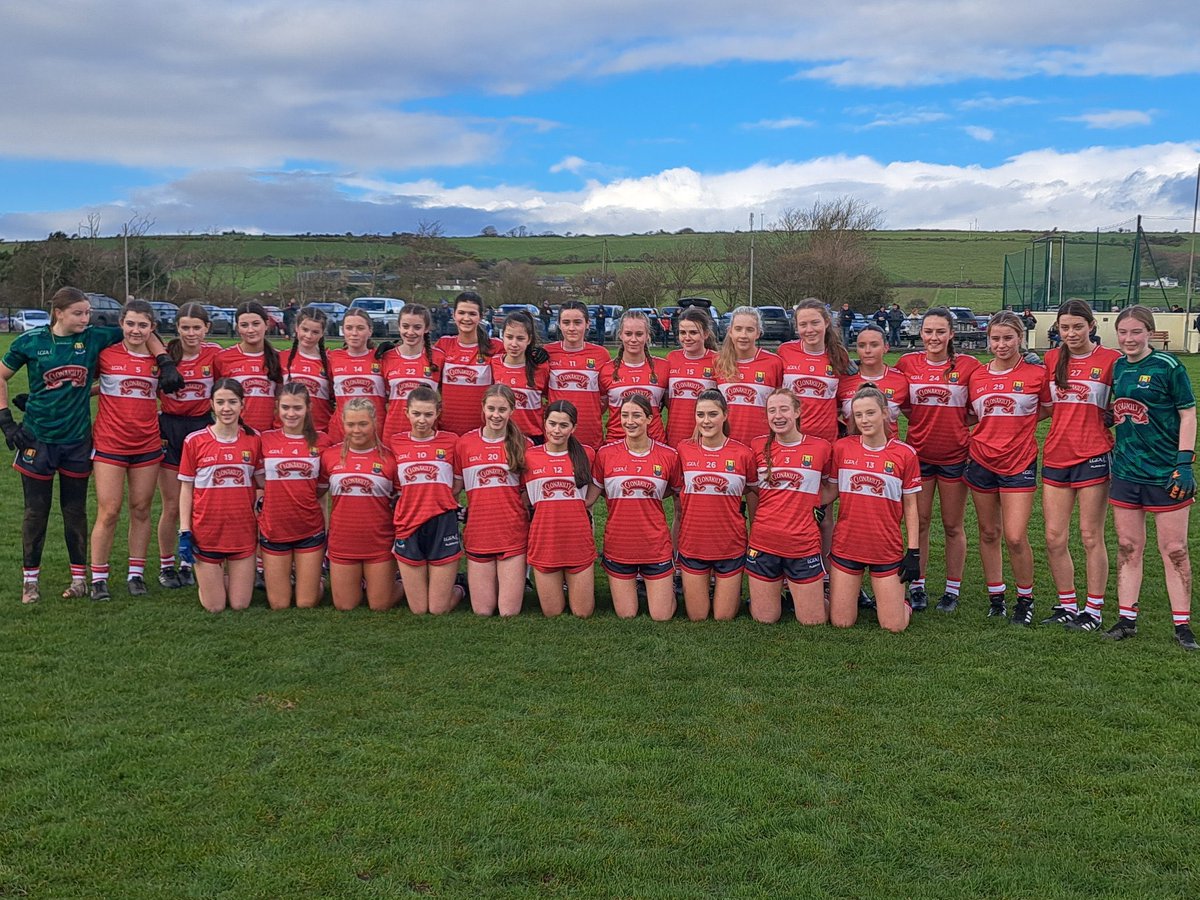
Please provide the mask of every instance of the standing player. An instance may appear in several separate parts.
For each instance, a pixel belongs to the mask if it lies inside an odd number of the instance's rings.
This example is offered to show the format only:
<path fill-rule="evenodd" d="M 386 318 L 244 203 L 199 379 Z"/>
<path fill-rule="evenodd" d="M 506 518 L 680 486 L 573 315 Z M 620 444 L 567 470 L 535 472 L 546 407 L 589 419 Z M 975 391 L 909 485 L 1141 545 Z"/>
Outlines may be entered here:
<path fill-rule="evenodd" d="M 682 571 L 684 601 L 689 620 L 696 621 L 707 619 L 711 607 L 715 620 L 732 620 L 736 615 L 741 602 L 741 588 L 746 552 L 746 523 L 742 511 L 743 499 L 756 490 L 757 471 L 753 454 L 749 448 L 730 437 L 729 408 L 720 390 L 706 390 L 698 396 L 695 412 L 696 427 L 693 439 L 682 441 L 677 451 L 682 475 L 682 486 L 679 496 L 678 564 Z M 710 575 L 716 580 L 710 597 Z"/>
<path fill-rule="evenodd" d="M 261 436 L 264 476 L 263 492 L 258 518 L 264 579 L 268 603 L 272 609 L 288 609 L 294 598 L 297 608 L 313 608 L 320 604 L 322 593 L 322 569 L 327 542 L 326 516 L 322 501 L 325 490 L 321 483 L 321 454 L 329 445 L 329 437 L 316 431 L 311 415 L 312 403 L 304 384 L 287 381 L 278 391 L 276 416 L 281 424 L 279 429 L 266 432 Z"/>
<path fill-rule="evenodd" d="M 479 615 L 513 616 L 520 612 L 524 593 L 529 517 L 520 486 L 529 442 L 517 427 L 513 418 L 517 400 L 507 385 L 495 384 L 485 390 L 482 405 L 482 427 L 463 436 L 459 441 L 454 473 L 461 478 L 467 493 L 468 509 L 463 541 L 467 556 L 468 591 L 473 610 Z"/>
<path fill-rule="evenodd" d="M 404 306 L 399 315 L 400 342 L 383 356 L 383 372 L 387 393 L 387 412 L 384 428 L 384 442 L 390 446 L 392 438 L 410 429 L 410 421 L 406 414 L 406 406 L 409 395 L 416 387 L 425 386 L 436 393 L 440 384 L 445 358 L 443 351 L 434 348 L 431 335 L 432 319 L 429 309 L 421 304 L 409 303 Z"/>
<path fill-rule="evenodd" d="M 175 553 L 179 524 L 179 506 L 180 484 L 178 473 L 185 437 L 212 423 L 211 396 L 217 361 L 221 348 L 218 344 L 206 341 L 210 326 L 209 314 L 200 303 L 190 302 L 180 307 L 176 322 L 177 336 L 166 348 L 186 384 L 173 394 L 160 390 L 159 432 L 164 456 L 158 478 L 161 509 L 157 530 L 160 559 L 159 583 L 170 590 L 194 584 L 193 558 L 180 558 L 177 570 Z"/>
<path fill-rule="evenodd" d="M 635 580 L 639 575 L 644 579 L 650 617 L 657 621 L 668 620 L 675 614 L 676 606 L 671 580 L 673 569 L 671 536 L 663 509 L 663 498 L 682 489 L 682 476 L 677 451 L 650 438 L 649 429 L 655 418 L 654 408 L 645 393 L 632 392 L 626 395 L 618 411 L 623 438 L 603 446 L 597 453 L 593 469 L 594 480 L 602 487 L 608 512 L 604 534 L 602 563 L 608 576 L 614 609 L 620 618 L 630 618 L 638 614 L 638 600 Z"/>
<path fill-rule="evenodd" d="M 920 336 L 925 350 L 904 354 L 895 366 L 909 381 L 906 440 L 915 450 L 921 465 L 922 489 L 918 498 L 921 575 L 910 584 L 910 600 L 914 612 L 926 609 L 928 601 L 925 580 L 929 558 L 929 538 L 935 494 L 939 497 L 940 516 L 944 535 L 945 590 L 935 609 L 950 613 L 957 608 L 966 556 L 967 543 L 963 524 L 968 493 L 964 477 L 969 437 L 967 421 L 970 410 L 967 383 L 980 364 L 973 356 L 956 354 L 954 344 L 954 315 L 945 307 L 935 307 L 927 311 L 921 321 Z"/>
<path fill-rule="evenodd" d="M 330 373 L 331 369 L 325 343 L 325 336 L 328 325 L 328 317 L 323 310 L 311 305 L 302 308 L 297 314 L 294 326 L 294 338 L 292 347 L 284 363 L 283 370 L 286 381 L 301 384 L 306 388 L 310 401 L 310 411 L 314 427 L 320 434 L 328 431 L 334 405 Z"/>
<path fill-rule="evenodd" d="M 344 347 L 329 352 L 328 359 L 335 403 L 335 409 L 329 424 L 330 443 L 339 443 L 344 436 L 342 411 L 349 400 L 356 397 L 366 398 L 375 408 L 374 420 L 381 433 L 386 427 L 385 420 L 386 410 L 385 405 L 386 387 L 383 375 L 383 365 L 371 341 L 373 322 L 365 310 L 356 308 L 347 310 L 342 322 Z"/>
<path fill-rule="evenodd" d="M 517 310 L 508 314 L 504 321 L 502 333 L 504 353 L 491 359 L 493 383 L 507 385 L 516 397 L 517 406 L 512 419 L 520 431 L 537 445 L 543 441 L 543 408 L 548 387 L 549 374 L 548 357 L 539 345 L 534 318 L 525 310 Z"/>
<path fill-rule="evenodd" d="M 437 341 L 436 348 L 443 352 L 445 360 L 442 376 L 443 415 L 441 421 L 442 427 L 460 436 L 479 427 L 480 406 L 484 392 L 492 382 L 490 358 L 504 349 L 499 341 L 488 337 L 481 326 L 485 306 L 482 299 L 476 292 L 467 291 L 459 294 L 453 303 L 453 317 L 457 334 L 444 336 Z"/>
<path fill-rule="evenodd" d="M 255 301 L 248 301 L 236 308 L 236 325 L 240 342 L 222 351 L 218 359 L 217 376 L 232 378 L 239 382 L 244 392 L 245 406 L 242 415 L 244 423 L 259 433 L 271 429 L 274 419 L 276 387 L 283 383 L 283 372 L 279 354 L 266 338 L 269 318 L 264 307 Z"/>
<path fill-rule="evenodd" d="M 379 441 L 376 419 L 376 406 L 371 397 L 357 396 L 346 400 L 341 410 L 345 443 L 325 449 L 321 456 L 321 483 L 328 486 L 331 501 L 328 528 L 328 554 L 332 600 L 336 609 L 346 611 L 361 606 L 365 584 L 367 603 L 371 610 L 382 611 L 392 608 L 398 600 L 395 563 L 392 556 L 393 532 L 392 521 L 396 479 L 395 457 Z"/>
<path fill-rule="evenodd" d="M 836 492 L 825 480 L 830 473 L 831 445 L 822 439 L 800 432 L 800 401 L 788 388 L 778 388 L 767 397 L 766 412 L 769 434 L 754 441 L 758 488 L 748 503 L 751 525 L 745 566 L 749 577 L 751 615 L 759 622 L 778 622 L 782 612 L 781 585 L 786 580 L 800 624 L 817 625 L 828 622 L 828 610 L 822 587 L 825 572 L 821 556 L 821 536 L 813 510 L 832 499 Z"/>
<path fill-rule="evenodd" d="M 1048 563 L 1058 594 L 1057 604 L 1042 624 L 1059 623 L 1078 630 L 1091 631 L 1100 629 L 1109 567 L 1105 530 L 1113 438 L 1104 420 L 1110 406 L 1113 367 L 1121 352 L 1093 344 L 1089 335 L 1095 323 L 1090 303 L 1074 298 L 1060 305 L 1056 319 L 1062 344 L 1046 353 L 1046 366 L 1049 376 L 1043 386 L 1041 404 L 1053 417 L 1044 447 L 1042 500 Z M 1078 610 L 1075 585 L 1075 568 L 1070 553 L 1069 539 L 1072 513 L 1078 500 L 1080 532 L 1086 558 L 1087 603 L 1083 612 Z"/>
<path fill-rule="evenodd" d="M 457 514 L 457 496 L 462 488 L 462 480 L 455 475 L 458 437 L 452 433 L 436 428 L 442 404 L 435 390 L 425 384 L 418 384 L 407 392 L 404 410 L 410 430 L 392 436 L 390 448 L 396 460 L 399 497 L 393 518 L 394 536 L 393 553 L 397 562 L 410 611 L 416 614 L 444 614 L 454 609 L 463 598 L 464 592 L 456 581 L 457 563 L 462 556 Z"/>
<path fill-rule="evenodd" d="M 130 300 L 123 308 L 120 321 L 125 340 L 102 351 L 99 357 L 99 389 L 98 412 L 93 435 L 93 458 L 97 506 L 97 516 L 91 535 L 91 599 L 98 602 L 110 599 L 108 584 L 110 554 L 128 483 L 129 506 L 127 590 L 132 597 L 149 593 L 143 577 L 151 530 L 150 511 L 164 449 L 158 425 L 158 367 L 146 344 L 155 327 L 154 310 L 146 300 Z"/>
<path fill-rule="evenodd" d="M 545 348 L 549 358 L 549 378 L 547 396 L 550 402 L 561 400 L 569 401 L 577 411 L 578 424 L 573 435 L 579 442 L 595 450 L 603 441 L 603 412 L 599 381 L 600 368 L 608 359 L 606 349 L 586 341 L 588 326 L 588 312 L 585 304 L 577 300 L 567 300 L 560 306 L 558 319 L 561 341 L 549 343 Z"/>
<path fill-rule="evenodd" d="M 880 626 L 895 633 L 907 629 L 912 609 L 904 599 L 904 584 L 919 573 L 917 494 L 920 490 L 920 472 L 916 454 L 909 445 L 887 436 L 887 400 L 877 388 L 868 385 L 860 388 L 851 406 L 856 434 L 840 439 L 833 447 L 830 482 L 837 485 L 839 504 L 831 557 L 830 620 L 835 627 L 851 627 L 857 619 L 858 599 L 864 572 L 870 570 Z"/>
<path fill-rule="evenodd" d="M 1044 366 L 1024 360 L 1024 325 L 1019 316 L 1006 309 L 992 315 L 986 332 L 993 359 L 973 372 L 968 385 L 971 408 L 979 423 L 971 434 L 965 478 L 969 486 L 979 525 L 980 554 L 990 602 L 988 616 L 1003 618 L 1007 612 L 1003 574 L 1002 542 L 1007 548 L 1017 590 L 1017 602 L 1011 622 L 1027 626 L 1033 622 L 1033 558 L 1027 531 L 1036 487 L 1037 440 L 1036 436 L 1041 390 L 1047 376 Z"/>
<path fill-rule="evenodd" d="M 255 547 L 258 533 L 254 513 L 256 491 L 262 471 L 260 438 L 240 420 L 244 409 L 243 387 L 234 378 L 220 378 L 214 383 L 211 402 L 215 423 L 186 437 L 180 467 L 180 553 L 194 553 L 196 579 L 201 605 L 210 612 L 247 609 L 251 601 L 255 575 Z"/>
<path fill-rule="evenodd" d="M 838 396 L 841 418 L 845 424 L 847 433 L 854 434 L 851 403 L 858 389 L 865 384 L 870 384 L 878 388 L 884 396 L 888 406 L 887 431 L 889 437 L 897 437 L 897 424 L 901 411 L 908 406 L 908 380 L 904 374 L 886 363 L 885 356 L 889 349 L 886 337 L 882 329 L 872 324 L 864 327 L 856 338 L 857 368 L 855 372 L 841 377 L 839 381 Z"/>
<path fill-rule="evenodd" d="M 1149 343 L 1155 324 L 1152 313 L 1141 305 L 1125 308 L 1116 318 L 1117 338 L 1123 357 L 1115 363 L 1113 375 L 1113 414 L 1116 425 L 1112 472 L 1111 496 L 1118 547 L 1117 585 L 1120 619 L 1104 635 L 1116 641 L 1136 635 L 1146 538 L 1146 514 L 1153 514 L 1177 642 L 1186 650 L 1198 649 L 1190 624 L 1192 573 L 1188 535 L 1188 519 L 1196 488 L 1193 470 L 1197 421 L 1194 395 L 1185 368 L 1174 356 L 1152 349 Z"/>
<path fill-rule="evenodd" d="M 732 439 L 748 447 L 754 438 L 764 435 L 767 431 L 764 412 L 766 396 L 774 389 L 781 386 L 783 378 L 783 363 L 777 355 L 758 347 L 757 342 L 762 333 L 761 314 L 753 307 L 743 306 L 734 310 L 726 336 L 717 355 L 715 369 L 717 385 L 729 408 L 729 432 Z"/>
<path fill-rule="evenodd" d="M 600 377 L 600 387 L 609 411 L 606 434 L 606 441 L 618 441 L 624 436 L 620 411 L 626 398 L 634 394 L 641 394 L 649 400 L 652 415 L 648 423 L 650 440 L 661 441 L 665 439 L 661 413 L 669 379 L 666 361 L 650 355 L 647 350 L 650 338 L 650 325 L 648 317 L 642 312 L 631 310 L 622 314 L 617 323 L 616 333 L 619 346 L 617 355 L 603 366 Z"/>
<path fill-rule="evenodd" d="M 716 344 L 710 316 L 702 308 L 690 307 L 681 311 L 676 325 L 677 337 L 680 347 L 670 352 L 667 357 L 668 377 L 666 443 L 676 449 L 682 441 L 691 437 L 695 428 L 695 407 L 697 399 L 702 391 L 716 388 Z"/>
<path fill-rule="evenodd" d="M 595 538 L 589 510 L 600 492 L 592 477 L 595 452 L 575 439 L 577 413 L 570 401 L 558 400 L 547 405 L 544 424 L 545 444 L 528 450 L 523 480 L 527 496 L 533 510 L 528 543 L 528 557 L 543 614 L 548 617 L 560 615 L 568 602 L 575 617 L 591 616 L 595 606 L 594 586 Z"/>

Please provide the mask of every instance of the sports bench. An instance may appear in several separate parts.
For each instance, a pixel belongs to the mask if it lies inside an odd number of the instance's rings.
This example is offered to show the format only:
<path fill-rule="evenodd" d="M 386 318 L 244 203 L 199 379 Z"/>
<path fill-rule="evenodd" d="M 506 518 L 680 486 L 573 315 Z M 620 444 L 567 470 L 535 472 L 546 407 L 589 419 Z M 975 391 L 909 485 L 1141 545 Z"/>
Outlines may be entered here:
<path fill-rule="evenodd" d="M 1159 341 L 1162 345 L 1162 349 L 1165 351 L 1169 349 L 1169 333 L 1166 331 L 1153 331 L 1148 342 L 1152 345 Z"/>

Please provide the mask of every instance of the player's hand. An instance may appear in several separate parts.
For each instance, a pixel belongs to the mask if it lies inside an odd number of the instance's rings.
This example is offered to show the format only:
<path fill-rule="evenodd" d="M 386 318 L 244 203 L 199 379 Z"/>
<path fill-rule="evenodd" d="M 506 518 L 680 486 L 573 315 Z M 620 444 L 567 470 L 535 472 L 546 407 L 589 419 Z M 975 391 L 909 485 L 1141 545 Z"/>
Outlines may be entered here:
<path fill-rule="evenodd" d="M 910 583 L 920 577 L 920 570 L 919 549 L 908 549 L 900 565 L 900 579 L 902 583 Z"/>
<path fill-rule="evenodd" d="M 814 507 L 813 514 L 815 520 L 818 525 L 822 525 L 827 513 L 828 505 L 821 505 Z"/>
<path fill-rule="evenodd" d="M 22 424 L 16 422 L 8 408 L 0 410 L 0 428 L 3 432 L 6 444 L 10 450 L 26 450 L 35 445 L 36 441 L 24 428 Z"/>
<path fill-rule="evenodd" d="M 383 341 L 376 346 L 375 351 L 375 359 L 379 360 L 390 351 L 395 348 L 396 344 L 390 341 Z"/>
<path fill-rule="evenodd" d="M 1176 466 L 1167 483 L 1167 493 L 1171 499 L 1182 501 L 1190 499 L 1196 494 L 1196 483 L 1192 467 L 1196 454 L 1192 451 L 1179 451 L 1177 455 Z"/>
<path fill-rule="evenodd" d="M 164 353 L 159 355 L 154 359 L 159 370 L 158 377 L 159 387 L 162 392 L 170 394 L 178 392 L 185 387 L 186 381 L 179 372 L 176 364 L 169 354 Z"/>
<path fill-rule="evenodd" d="M 1102 418 L 1105 428 L 1112 428 L 1115 424 L 1115 416 L 1112 407 L 1106 407 L 1102 413 Z"/>
<path fill-rule="evenodd" d="M 178 538 L 178 555 L 181 564 L 191 567 L 195 565 L 193 536 L 191 530 L 179 531 Z"/>
<path fill-rule="evenodd" d="M 529 349 L 528 354 L 531 361 L 536 365 L 540 365 L 549 362 L 550 357 L 544 347 L 539 346 Z"/>
<path fill-rule="evenodd" d="M 468 508 L 464 506 L 460 505 L 457 508 L 457 519 L 460 525 L 465 525 L 468 517 Z"/>
<path fill-rule="evenodd" d="M 1043 365 L 1043 360 L 1037 353 L 1032 350 L 1028 350 L 1024 355 L 1023 360 L 1027 363 L 1040 366 Z"/>

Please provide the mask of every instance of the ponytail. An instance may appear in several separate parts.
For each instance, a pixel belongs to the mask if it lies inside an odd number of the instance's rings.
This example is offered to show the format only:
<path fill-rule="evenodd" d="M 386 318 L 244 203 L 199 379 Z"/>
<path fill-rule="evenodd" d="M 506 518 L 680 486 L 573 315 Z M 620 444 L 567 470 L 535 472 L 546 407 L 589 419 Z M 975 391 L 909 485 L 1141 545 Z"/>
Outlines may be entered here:
<path fill-rule="evenodd" d="M 1089 324 L 1089 330 L 1095 326 L 1095 320 L 1091 306 L 1087 301 L 1071 298 L 1061 304 L 1056 313 L 1056 324 L 1063 315 L 1070 315 L 1082 318 Z M 1070 353 L 1065 344 L 1059 347 L 1059 356 L 1056 362 L 1054 377 L 1054 381 L 1057 387 L 1065 390 L 1069 384 Z"/>
<path fill-rule="evenodd" d="M 567 452 L 572 464 L 575 484 L 577 488 L 584 488 L 592 481 L 591 470 L 586 451 L 573 434 L 568 437 L 567 446 Z M 556 400 L 547 405 L 543 414 L 543 423 L 547 420 L 551 413 L 562 413 L 568 416 L 573 426 L 577 425 L 578 413 L 574 404 L 566 400 Z"/>

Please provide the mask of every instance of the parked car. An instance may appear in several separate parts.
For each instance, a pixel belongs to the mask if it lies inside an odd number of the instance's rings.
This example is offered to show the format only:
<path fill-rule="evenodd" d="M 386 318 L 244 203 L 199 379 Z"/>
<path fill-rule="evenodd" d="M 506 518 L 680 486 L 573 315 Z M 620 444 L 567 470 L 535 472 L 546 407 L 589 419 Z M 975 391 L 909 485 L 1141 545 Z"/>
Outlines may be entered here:
<path fill-rule="evenodd" d="M 540 316 L 540 308 L 532 304 L 501 304 L 494 312 L 492 320 L 493 333 L 497 338 L 502 335 L 504 322 L 508 315 L 519 310 L 527 312 L 532 316 L 541 341 L 545 342 L 548 338 L 548 332 Z"/>
<path fill-rule="evenodd" d="M 165 301 L 149 301 L 154 310 L 159 333 L 172 333 L 176 332 L 179 306 Z"/>
<path fill-rule="evenodd" d="M 719 342 L 723 341 L 726 334 L 731 324 L 733 313 L 732 311 L 727 311 L 714 320 L 714 328 L 717 340 Z"/>
<path fill-rule="evenodd" d="M 3 310 L 0 310 L 0 332 L 8 332 L 11 328 L 10 318 L 7 311 Z"/>
<path fill-rule="evenodd" d="M 339 335 L 341 331 L 341 324 L 347 309 L 347 305 L 333 301 L 319 301 L 306 304 L 305 307 L 312 307 L 323 311 L 328 318 L 327 335 Z"/>
<path fill-rule="evenodd" d="M 623 307 L 619 305 L 604 304 L 605 314 L 604 341 L 610 342 L 615 339 L 616 331 L 616 322 L 624 311 Z M 597 317 L 601 304 L 589 304 L 588 311 L 590 324 L 588 340 L 599 341 L 600 337 L 597 330 Z"/>
<path fill-rule="evenodd" d="M 268 335 L 273 335 L 277 336 L 286 334 L 286 330 L 284 326 L 284 319 L 283 310 L 277 306 L 263 306 L 268 314 L 268 327 L 267 331 Z"/>
<path fill-rule="evenodd" d="M 108 327 L 117 327 L 120 321 L 122 306 L 117 300 L 107 295 L 96 293 L 87 293 L 91 308 L 90 324 Z"/>
<path fill-rule="evenodd" d="M 664 321 L 660 311 L 652 307 L 631 307 L 626 311 L 634 311 L 644 313 L 650 322 L 650 337 L 652 343 L 665 343 L 671 331 L 669 320 Z"/>
<path fill-rule="evenodd" d="M 210 335 L 225 335 L 230 336 L 235 333 L 235 310 L 231 308 L 208 305 L 204 305 L 204 308 L 209 315 L 210 321 Z"/>
<path fill-rule="evenodd" d="M 987 320 L 980 326 L 979 319 L 968 307 L 948 307 L 949 311 L 955 316 L 954 330 L 956 343 L 962 348 L 981 348 L 986 346 L 986 334 Z"/>
<path fill-rule="evenodd" d="M 376 337 L 399 336 L 399 314 L 407 302 L 403 299 L 388 297 L 358 297 L 351 301 L 349 309 L 361 309 L 367 312 L 373 323 L 372 333 Z"/>
<path fill-rule="evenodd" d="M 784 307 L 772 306 L 764 306 L 758 308 L 763 321 L 763 332 L 762 336 L 763 340 L 784 342 L 792 340 L 795 336 L 792 318 Z"/>
<path fill-rule="evenodd" d="M 51 321 L 50 316 L 45 310 L 18 310 L 10 319 L 10 328 L 12 332 L 24 332 L 42 326 L 49 326 Z"/>

